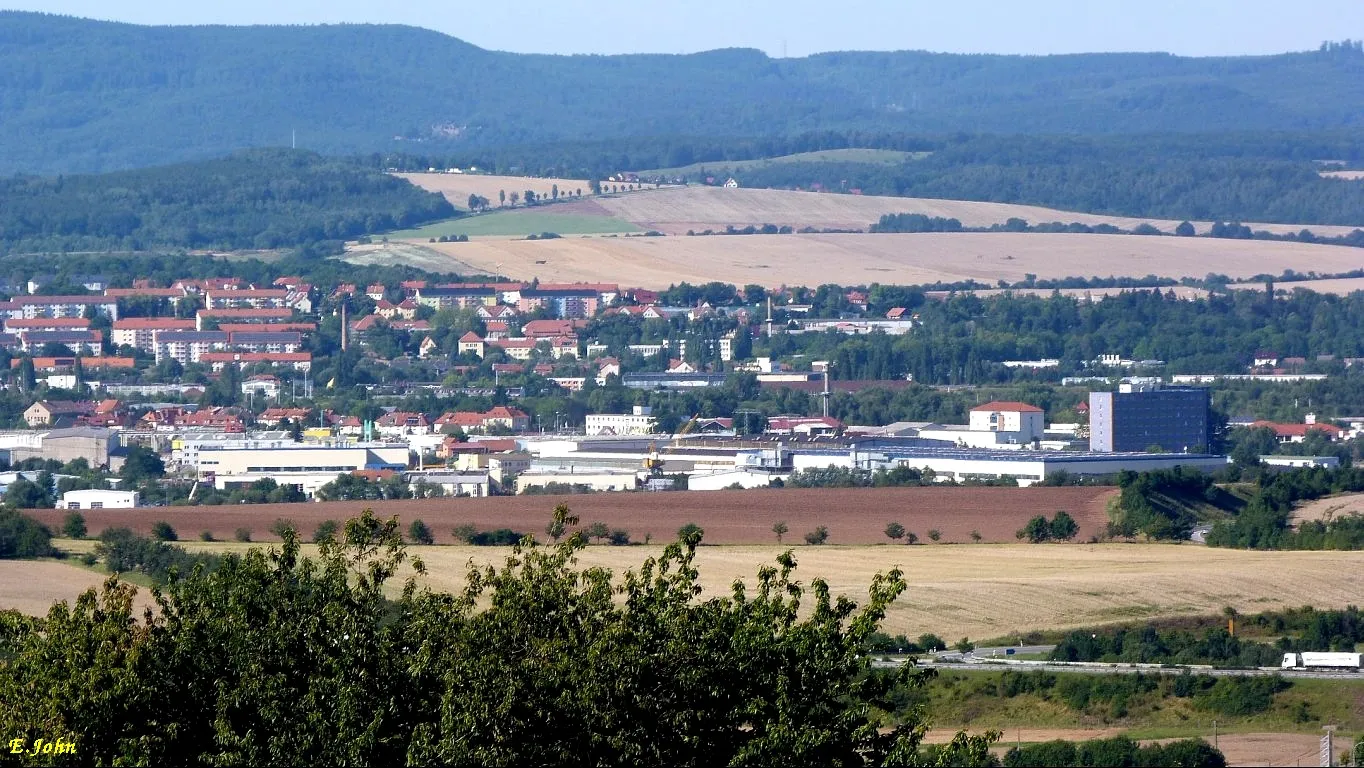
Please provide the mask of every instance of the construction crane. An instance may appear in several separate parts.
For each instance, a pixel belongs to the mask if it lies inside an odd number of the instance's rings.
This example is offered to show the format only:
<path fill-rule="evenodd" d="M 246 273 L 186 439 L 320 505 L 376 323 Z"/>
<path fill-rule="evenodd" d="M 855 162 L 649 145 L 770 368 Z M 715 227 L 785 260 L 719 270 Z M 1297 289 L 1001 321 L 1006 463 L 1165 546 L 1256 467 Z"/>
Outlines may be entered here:
<path fill-rule="evenodd" d="M 672 439 L 673 443 L 677 442 L 678 438 L 682 437 L 690 433 L 696 426 L 699 420 L 699 412 L 691 417 L 679 430 L 675 432 Z"/>
<path fill-rule="evenodd" d="M 656 443 L 651 442 L 649 446 L 649 452 L 642 462 L 643 468 L 649 472 L 651 476 L 657 477 L 662 475 L 662 468 L 665 463 L 658 451 Z"/>

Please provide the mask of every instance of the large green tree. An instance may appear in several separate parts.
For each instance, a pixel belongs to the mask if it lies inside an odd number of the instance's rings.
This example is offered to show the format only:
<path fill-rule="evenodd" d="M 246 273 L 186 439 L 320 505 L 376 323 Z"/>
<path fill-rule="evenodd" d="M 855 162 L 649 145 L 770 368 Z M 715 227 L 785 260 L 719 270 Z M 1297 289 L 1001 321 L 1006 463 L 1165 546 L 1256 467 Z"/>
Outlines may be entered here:
<path fill-rule="evenodd" d="M 415 581 L 425 568 L 404 551 L 398 519 L 380 520 L 368 512 L 347 524 L 342 541 L 321 544 L 319 560 L 304 559 L 292 530 L 279 549 L 226 556 L 217 567 L 171 579 L 143 620 L 136 619 L 133 588 L 113 580 L 36 621 L 0 614 L 0 731 L 17 738 L 76 737 L 81 762 L 238 765 L 302 764 L 631 765 L 987 765 L 992 735 L 960 738 L 945 750 L 920 750 L 927 723 L 920 716 L 884 731 L 870 713 L 894 684 L 920 685 L 926 674 L 906 665 L 894 675 L 866 675 L 865 645 L 892 601 L 907 588 L 899 570 L 876 576 L 861 609 L 816 578 L 807 589 L 794 580 L 795 558 L 788 552 L 760 571 L 753 590 L 739 582 L 727 596 L 703 597 L 694 560 L 699 534 L 686 537 L 624 575 L 576 566 L 582 533 L 547 548 L 525 539 L 500 567 L 470 567 L 467 589 L 456 595 L 428 591 Z M 396 600 L 386 585 L 404 570 L 411 573 Z M 579 523 L 561 505 L 555 519 L 570 529 Z"/>

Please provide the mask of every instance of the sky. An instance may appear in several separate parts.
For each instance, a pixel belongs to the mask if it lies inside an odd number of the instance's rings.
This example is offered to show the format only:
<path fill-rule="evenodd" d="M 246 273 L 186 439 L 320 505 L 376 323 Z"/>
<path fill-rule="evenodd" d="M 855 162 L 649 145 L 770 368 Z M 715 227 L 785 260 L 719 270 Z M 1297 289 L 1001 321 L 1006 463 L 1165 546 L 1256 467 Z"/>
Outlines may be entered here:
<path fill-rule="evenodd" d="M 758 48 L 773 56 L 802 56 L 829 50 L 926 50 L 947 52 L 1044 54 L 1101 51 L 1163 51 L 1192 56 L 1258 54 L 1314 49 L 1324 40 L 1364 39 L 1364 0 L 965 0 L 541 0 L 385 0 L 243 0 L 204 2 L 180 0 L 0 0 L 0 7 L 146 24 L 233 24 L 399 23 L 437 30 L 488 49 L 542 53 L 684 53 L 728 47 Z"/>

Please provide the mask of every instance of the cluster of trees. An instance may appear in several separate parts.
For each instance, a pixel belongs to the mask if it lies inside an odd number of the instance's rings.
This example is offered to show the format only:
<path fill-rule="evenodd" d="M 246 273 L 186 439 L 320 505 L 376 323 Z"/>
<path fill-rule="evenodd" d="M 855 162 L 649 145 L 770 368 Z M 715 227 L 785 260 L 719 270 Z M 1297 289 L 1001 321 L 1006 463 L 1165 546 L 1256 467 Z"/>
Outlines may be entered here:
<path fill-rule="evenodd" d="M 1273 695 L 1291 687 L 1292 683 L 1277 675 L 1265 677 L 1214 677 L 1210 675 L 1185 673 L 1174 675 L 1136 673 L 1116 675 L 1084 675 L 1010 671 L 1003 673 L 994 687 L 997 695 L 1004 698 L 1028 695 L 1063 704 L 1073 711 L 1089 713 L 1102 707 L 1110 717 L 1119 718 L 1126 716 L 1129 707 L 1140 696 L 1152 694 L 1157 698 L 1173 697 L 1191 699 L 1195 708 L 1217 714 L 1232 716 L 1252 715 L 1268 710 L 1273 704 Z"/>
<path fill-rule="evenodd" d="M 1182 739 L 1178 741 L 1140 745 L 1127 736 L 1078 742 L 1056 741 L 1014 746 L 1004 753 L 1004 768 L 1027 767 L 1049 768 L 1053 765 L 1092 765 L 1096 768 L 1122 768 L 1128 765 L 1198 765 L 1205 768 L 1221 768 L 1226 766 L 1226 756 L 1219 750 L 1202 739 Z"/>
<path fill-rule="evenodd" d="M 1016 532 L 1016 538 L 1026 540 L 1030 543 L 1040 543 L 1048 541 L 1070 541 L 1075 537 L 1079 529 L 1078 523 L 1065 511 L 1057 511 L 1051 521 L 1042 515 L 1033 516 L 1024 526 Z"/>
<path fill-rule="evenodd" d="M 167 525 L 160 529 L 160 537 L 148 538 L 137 535 L 128 528 L 110 528 L 101 532 L 93 554 L 112 574 L 136 572 L 146 575 L 158 583 L 164 583 L 172 579 L 172 574 L 188 575 L 200 568 L 211 570 L 219 564 L 219 556 L 207 554 L 191 554 L 181 547 L 166 542 L 176 538 L 175 532 Z"/>
<path fill-rule="evenodd" d="M 1338 493 L 1364 491 L 1364 468 L 1348 467 L 1331 469 L 1319 468 L 1260 473 L 1255 492 L 1242 510 L 1233 519 L 1216 523 L 1206 537 L 1209 546 L 1264 549 L 1327 549 L 1350 550 L 1364 549 L 1364 517 L 1356 515 L 1336 517 L 1330 520 L 1304 521 L 1295 530 L 1290 524 L 1290 517 L 1295 503 Z"/>
<path fill-rule="evenodd" d="M 1108 528 L 1109 535 L 1127 537 L 1140 535 L 1157 540 L 1186 540 L 1199 519 L 1193 506 L 1200 502 L 1217 504 L 1226 492 L 1216 486 L 1211 476 L 1203 472 L 1177 466 L 1171 469 L 1142 472 L 1123 471 L 1117 478 L 1121 491 Z"/>
<path fill-rule="evenodd" d="M 1251 668 L 1277 665 L 1283 652 L 1277 647 L 1232 636 L 1225 628 L 1208 628 L 1200 635 L 1188 631 L 1174 630 L 1162 632 L 1152 624 L 1136 630 L 1121 629 L 1108 631 L 1096 630 L 1076 631 L 1067 635 L 1052 652 L 1050 659 L 1062 661 L 1093 661 L 1135 663 L 1202 664 Z"/>
<path fill-rule="evenodd" d="M 604 569 L 581 570 L 575 562 L 584 540 L 576 535 L 549 549 L 523 543 L 501 567 L 471 568 L 470 585 L 460 596 L 430 592 L 411 579 L 394 599 L 385 584 L 409 564 L 396 518 L 385 522 L 367 514 L 347 523 L 342 543 L 323 543 L 317 560 L 303 559 L 292 534 L 278 550 L 225 556 L 218 565 L 168 580 L 157 608 L 139 621 L 132 588 L 115 580 L 38 620 L 6 612 L 0 634 L 0 727 L 17 739 L 80 733 L 83 759 L 94 763 L 390 763 L 395 755 L 412 763 L 578 763 L 586 756 L 610 763 L 881 765 L 925 760 L 921 718 L 884 731 L 871 713 L 893 686 L 922 686 L 925 678 L 909 667 L 870 677 L 863 649 L 889 605 L 906 587 L 899 571 L 875 577 L 865 606 L 831 597 L 822 579 L 802 587 L 789 553 L 725 597 L 697 599 L 696 537 L 677 542 L 619 581 Z M 941 764 L 987 765 L 994 734 L 959 738 L 934 753 Z M 570 527 L 578 522 L 561 506 L 555 518 Z"/>
<path fill-rule="evenodd" d="M 376 500 L 422 498 L 435 498 L 445 495 L 441 486 L 419 482 L 408 484 L 400 474 L 395 473 L 386 477 L 373 479 L 365 476 L 353 474 L 339 474 L 336 479 L 318 488 L 315 493 L 316 499 L 324 501 Z"/>
<path fill-rule="evenodd" d="M 1201 633 L 1190 629 L 1174 628 L 1165 629 L 1150 623 L 1140 627 L 1100 628 L 1072 631 L 1057 644 L 1050 657 L 1054 660 L 1173 664 L 1207 664 L 1219 666 L 1248 667 L 1277 666 L 1284 652 L 1354 650 L 1356 642 L 1364 642 L 1364 615 L 1355 606 L 1342 610 L 1317 610 L 1306 607 L 1282 612 L 1270 612 L 1242 617 L 1229 610 L 1227 615 L 1242 627 L 1280 634 L 1280 639 L 1273 644 L 1245 640 L 1229 633 L 1224 625 L 1204 626 Z"/>
<path fill-rule="evenodd" d="M 455 215 L 455 208 L 439 194 L 426 192 L 396 177 L 306 152 L 283 150 L 250 150 L 219 159 L 113 173 L 41 179 L 22 177 L 0 181 L 0 246 L 10 251 L 143 250 L 162 248 L 276 249 L 351 238 L 369 233 L 409 227 Z"/>
<path fill-rule="evenodd" d="M 0 510 L 0 559 L 19 559 L 54 556 L 57 552 L 51 545 L 52 533 L 46 526 L 8 506 L 2 506 Z"/>
<path fill-rule="evenodd" d="M 1005 754 L 1001 764 L 1007 768 L 1070 766 L 1093 766 L 1097 768 L 1121 768 L 1127 766 L 1199 766 L 1205 768 L 1222 768 L 1227 765 L 1225 757 L 1220 751 L 1202 739 L 1189 739 L 1143 745 L 1125 736 L 1077 742 L 1056 741 L 1011 747 Z"/>

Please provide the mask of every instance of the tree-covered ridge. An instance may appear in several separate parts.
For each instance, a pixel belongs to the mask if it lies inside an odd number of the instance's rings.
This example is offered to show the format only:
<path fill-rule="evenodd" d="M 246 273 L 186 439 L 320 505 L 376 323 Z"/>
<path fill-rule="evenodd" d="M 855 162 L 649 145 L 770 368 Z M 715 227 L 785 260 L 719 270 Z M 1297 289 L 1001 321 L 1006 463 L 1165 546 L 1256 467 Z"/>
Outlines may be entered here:
<path fill-rule="evenodd" d="M 292 531 L 278 550 L 225 556 L 214 571 L 199 570 L 167 584 L 156 611 L 137 621 L 130 587 L 113 582 L 35 620 L 0 612 L 0 728 L 11 738 L 78 737 L 82 763 L 133 764 L 699 765 L 927 765 L 922 716 L 881 731 L 870 710 L 896 684 L 918 687 L 928 676 L 905 664 L 894 676 L 866 675 L 865 641 L 906 585 L 899 571 L 875 577 L 868 604 L 859 609 L 817 578 L 806 588 L 793 579 L 795 563 L 789 551 L 761 572 L 751 592 L 737 582 L 729 596 L 701 598 L 694 558 L 700 532 L 690 534 L 624 577 L 577 566 L 575 555 L 586 542 L 580 531 L 553 547 L 519 544 L 502 567 L 471 567 L 463 594 L 432 593 L 409 580 L 397 600 L 387 599 L 384 586 L 409 566 L 397 519 L 380 521 L 368 513 L 348 523 L 340 542 L 320 544 L 320 560 L 304 559 Z M 988 743 L 998 735 L 960 736 L 951 746 L 933 749 L 941 765 L 988 765 Z M 579 522 L 560 506 L 554 521 L 570 530 Z"/>
<path fill-rule="evenodd" d="M 825 128 L 940 133 L 963 131 L 1046 133 L 1295 129 L 1317 130 L 1364 123 L 1364 56 L 1353 43 L 1310 52 L 1258 57 L 1185 58 L 1162 54 L 1095 54 L 1037 57 L 935 54 L 926 52 L 828 53 L 802 58 L 772 59 L 757 51 L 734 49 L 688 55 L 548 56 L 487 51 L 435 32 L 403 26 L 350 25 L 299 27 L 145 27 L 26 13 L 0 15 L 0 105 L 7 116 L 0 130 L 0 169 L 36 171 L 94 170 L 200 157 L 246 146 L 283 145 L 295 128 L 304 146 L 327 152 L 356 152 L 410 146 L 412 141 L 496 144 L 656 135 L 786 135 Z"/>
<path fill-rule="evenodd" d="M 218 159 L 103 174 L 45 178 L 17 177 L 0 181 L 0 249 L 9 251 L 140 250 L 162 247 L 244 249 L 268 249 L 356 237 L 361 234 L 411 226 L 454 215 L 454 208 L 439 194 L 426 192 L 396 177 L 299 150 L 249 150 Z"/>

